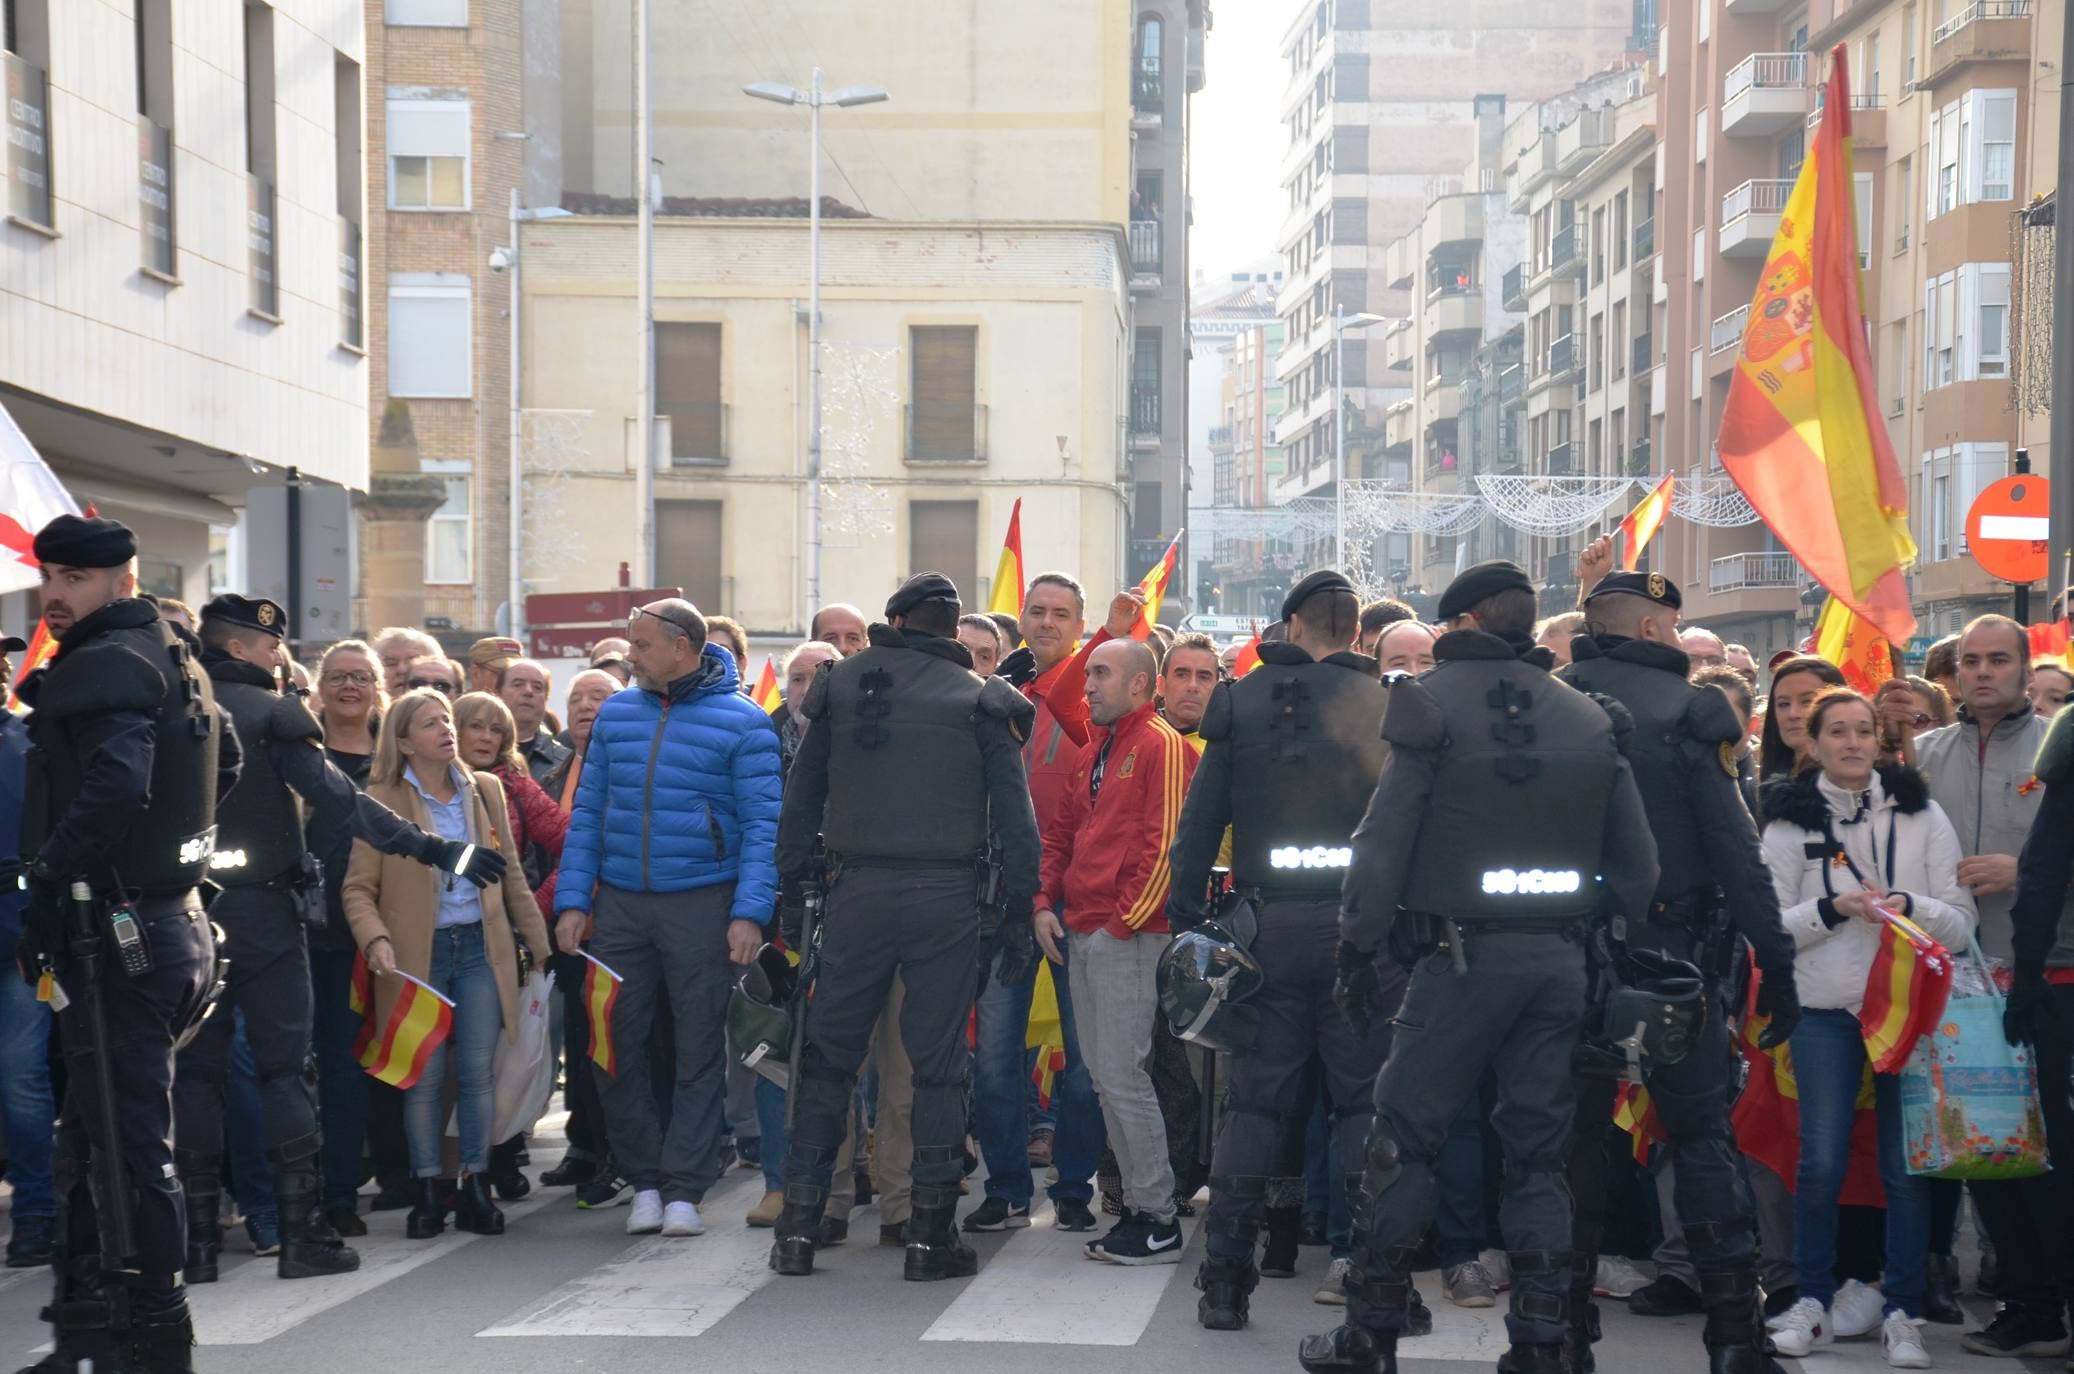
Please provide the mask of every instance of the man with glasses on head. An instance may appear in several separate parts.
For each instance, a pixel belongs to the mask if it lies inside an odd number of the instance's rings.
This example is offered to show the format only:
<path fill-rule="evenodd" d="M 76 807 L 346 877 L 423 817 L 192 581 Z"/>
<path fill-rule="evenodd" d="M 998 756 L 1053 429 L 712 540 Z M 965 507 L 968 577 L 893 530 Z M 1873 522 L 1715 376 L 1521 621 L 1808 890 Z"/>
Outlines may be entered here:
<path fill-rule="evenodd" d="M 782 784 L 778 736 L 765 714 L 742 694 L 731 654 L 707 642 L 707 623 L 694 605 L 677 597 L 636 609 L 628 624 L 628 655 L 638 691 L 616 693 L 599 708 L 576 793 L 555 894 L 557 944 L 574 956 L 588 934 L 591 954 L 622 978 L 611 1019 L 618 1070 L 597 1080 L 615 1159 L 635 1189 L 628 1233 L 693 1237 L 704 1230 L 697 1206 L 717 1178 L 725 1089 L 725 1015 L 733 967 L 754 961 L 777 901 L 775 850 Z M 657 1015 L 671 1016 L 676 1053 L 674 1094 L 667 1127 L 662 1124 L 649 1080 L 648 1036 Z"/>

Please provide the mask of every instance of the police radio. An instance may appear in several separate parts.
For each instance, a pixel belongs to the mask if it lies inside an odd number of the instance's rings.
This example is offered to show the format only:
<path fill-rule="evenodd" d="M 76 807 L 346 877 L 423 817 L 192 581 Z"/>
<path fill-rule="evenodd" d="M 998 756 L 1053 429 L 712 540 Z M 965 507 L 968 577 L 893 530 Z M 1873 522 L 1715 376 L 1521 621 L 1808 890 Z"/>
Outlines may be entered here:
<path fill-rule="evenodd" d="M 130 978 L 140 977 L 152 971 L 153 961 L 133 907 L 126 898 L 121 898 L 110 905 L 105 917 L 109 938 L 113 941 L 123 974 Z M 71 895 L 90 929 L 93 918 L 91 888 L 83 881 L 74 881 L 71 886 Z"/>

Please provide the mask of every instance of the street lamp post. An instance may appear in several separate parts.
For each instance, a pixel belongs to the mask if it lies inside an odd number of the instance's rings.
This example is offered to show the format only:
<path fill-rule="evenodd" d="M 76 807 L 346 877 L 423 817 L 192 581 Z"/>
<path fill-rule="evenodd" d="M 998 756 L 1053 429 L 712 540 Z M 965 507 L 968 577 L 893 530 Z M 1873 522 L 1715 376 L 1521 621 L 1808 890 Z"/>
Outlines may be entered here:
<path fill-rule="evenodd" d="M 781 83 L 761 82 L 746 84 L 742 91 L 753 97 L 787 105 L 804 105 L 809 109 L 810 169 L 809 407 L 807 479 L 806 606 L 799 620 L 803 629 L 820 603 L 822 455 L 821 273 L 821 110 L 826 106 L 845 108 L 886 101 L 889 93 L 876 87 L 854 86 L 823 92 L 821 68 L 816 66 L 807 92 Z"/>
<path fill-rule="evenodd" d="M 1335 434 L 1334 469 L 1335 490 L 1334 499 L 1335 530 L 1334 541 L 1334 565 L 1343 570 L 1346 565 L 1346 523 L 1344 489 L 1347 478 L 1345 463 L 1346 418 L 1344 412 L 1344 334 L 1349 329 L 1361 329 L 1388 322 L 1388 317 L 1367 313 L 1348 314 L 1342 305 L 1336 305 L 1333 317 Z"/>

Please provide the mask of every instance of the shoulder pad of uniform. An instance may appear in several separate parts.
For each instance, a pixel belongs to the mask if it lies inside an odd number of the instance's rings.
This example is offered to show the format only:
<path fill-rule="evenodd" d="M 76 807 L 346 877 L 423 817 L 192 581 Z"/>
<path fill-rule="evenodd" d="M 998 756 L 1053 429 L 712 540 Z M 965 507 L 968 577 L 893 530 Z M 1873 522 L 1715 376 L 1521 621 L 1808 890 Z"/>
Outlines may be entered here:
<path fill-rule="evenodd" d="M 2039 780 L 2051 785 L 2062 786 L 2074 783 L 2074 710 L 2062 709 L 2056 716 L 2042 744 L 2034 766 L 2034 774 Z"/>
<path fill-rule="evenodd" d="M 167 684 L 160 670 L 134 650 L 124 645 L 103 640 L 82 647 L 55 670 L 62 691 L 50 692 L 47 681 L 38 701 L 38 710 L 49 717 L 58 718 L 127 709 L 156 710 L 163 702 Z"/>
<path fill-rule="evenodd" d="M 1627 752 L 1628 742 L 1635 729 L 1634 718 L 1625 705 L 1613 697 L 1598 692 L 1586 692 L 1587 696 L 1603 710 L 1609 719 L 1614 741 L 1623 754 Z"/>
<path fill-rule="evenodd" d="M 979 702 L 980 708 L 988 714 L 1006 721 L 1018 741 L 1028 740 L 1036 717 L 1034 704 L 1006 680 L 996 676 L 990 676 L 982 680 Z"/>
<path fill-rule="evenodd" d="M 1233 709 L 1231 698 L 1233 683 L 1229 681 L 1222 681 L 1215 686 L 1198 727 L 1198 735 L 1205 741 L 1228 739 L 1232 733 Z"/>
<path fill-rule="evenodd" d="M 322 728 L 302 697 L 293 693 L 285 693 L 278 698 L 272 710 L 270 724 L 272 738 L 286 742 L 308 739 L 322 739 Z"/>
<path fill-rule="evenodd" d="M 814 677 L 810 683 L 801 707 L 802 713 L 807 719 L 821 719 L 827 710 L 828 679 L 836 660 L 825 660 L 816 667 Z"/>
<path fill-rule="evenodd" d="M 1426 685 L 1417 678 L 1398 682 L 1390 688 L 1381 733 L 1382 738 L 1393 745 L 1410 748 L 1431 749 L 1442 747 L 1447 737 L 1445 715 L 1438 701 Z"/>
<path fill-rule="evenodd" d="M 1718 687 L 1709 684 L 1694 689 L 1683 716 L 1683 727 L 1693 739 L 1709 746 L 1737 742 L 1745 731 L 1726 694 Z"/>

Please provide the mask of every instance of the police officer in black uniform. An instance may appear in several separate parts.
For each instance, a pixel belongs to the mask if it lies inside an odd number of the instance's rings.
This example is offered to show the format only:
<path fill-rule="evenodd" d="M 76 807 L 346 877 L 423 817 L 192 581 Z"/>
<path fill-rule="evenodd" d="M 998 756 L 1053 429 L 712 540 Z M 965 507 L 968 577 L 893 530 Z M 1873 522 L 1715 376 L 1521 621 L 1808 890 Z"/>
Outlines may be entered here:
<path fill-rule="evenodd" d="M 897 972 L 906 990 L 899 1030 L 914 1073 L 912 1213 L 908 1223 L 904 1278 L 921 1281 L 972 1275 L 978 1260 L 953 1229 L 967 1119 L 965 1029 L 977 986 L 980 896 L 990 828 L 1001 855 L 1006 920 L 1028 922 L 1039 875 L 1040 844 L 1020 751 L 1035 711 L 1004 679 L 978 677 L 955 633 L 960 607 L 956 586 L 938 572 L 910 577 L 886 604 L 887 624 L 871 625 L 867 650 L 820 666 L 803 706 L 809 724 L 786 785 L 777 854 L 781 878 L 794 890 L 809 877 L 817 833 L 825 842 L 827 869 L 819 982 L 809 1009 L 785 1173 L 784 1202 L 769 1263 L 780 1275 L 810 1274 L 836 1156 L 844 1139 L 855 1078 Z"/>
<path fill-rule="evenodd" d="M 1171 851 L 1172 883 L 1167 919 L 1177 931 L 1203 920 L 1202 897 L 1227 824 L 1232 828 L 1232 875 L 1246 913 L 1233 912 L 1240 927 L 1258 922 L 1249 947 L 1266 980 L 1247 1005 L 1259 1009 L 1255 1047 L 1233 1060 L 1225 1118 L 1212 1157 L 1205 1259 L 1198 1270 L 1199 1322 L 1210 1330 L 1243 1328 L 1257 1279 L 1254 1252 L 1284 1121 L 1309 1103 L 1307 1067 L 1317 1058 L 1343 1170 L 1357 1170 L 1370 1122 L 1370 1086 L 1387 1047 L 1387 1027 L 1379 1022 L 1356 1031 L 1330 1007 L 1340 890 L 1351 857 L 1350 841 L 1387 756 L 1379 731 L 1386 697 L 1374 659 L 1349 648 L 1358 630 L 1359 598 L 1340 572 L 1320 569 L 1301 580 L 1282 603 L 1287 641 L 1263 643 L 1257 669 L 1214 690 L 1200 727 L 1206 750 L 1188 792 Z"/>
<path fill-rule="evenodd" d="M 237 780 L 239 751 L 185 640 L 136 592 L 134 535 L 117 521 L 67 515 L 52 521 L 35 537 L 45 621 L 59 641 L 53 660 L 27 678 L 20 694 L 34 708 L 22 842 L 30 894 L 19 961 L 57 1006 L 68 1075 L 56 1147 L 55 1300 L 43 1315 L 54 1324 L 54 1351 L 34 1367 L 37 1371 L 114 1370 L 174 1374 L 191 1370 L 192 1328 L 180 1272 L 186 1244 L 183 1198 L 173 1170 L 170 1100 L 176 1042 L 206 1007 L 215 952 L 197 890 L 212 850 L 216 797 Z M 97 1018 L 106 1044 L 94 1043 Z"/>
<path fill-rule="evenodd" d="M 1785 1042 L 1800 1014 L 1793 975 L 1794 943 L 1784 931 L 1755 826 L 1737 784 L 1737 746 L 1744 729 L 1724 694 L 1688 682 L 1689 660 L 1678 644 L 1679 588 L 1661 573 L 1618 572 L 1601 579 L 1584 602 L 1590 634 L 1573 640 L 1573 662 L 1558 675 L 1579 689 L 1619 701 L 1635 721 L 1626 751 L 1656 843 L 1661 874 L 1652 902 L 1613 933 L 1629 952 L 1653 951 L 1697 966 L 1708 979 L 1707 1017 L 1695 1044 L 1673 1064 L 1642 1067 L 1645 1083 L 1670 1143 L 1678 1214 L 1700 1278 L 1711 1374 L 1763 1374 L 1770 1369 L 1756 1276 L 1754 1216 L 1728 1122 L 1734 1087 L 1734 1052 L 1727 1011 L 1739 982 L 1731 976 L 1743 940 L 1764 975 L 1761 1011 L 1772 1016 L 1764 1038 L 1766 1048 Z M 1605 1200 L 1607 1123 L 1616 1088 L 1613 1077 L 1581 1080 L 1571 1180 L 1576 1209 L 1573 1315 L 1589 1303 Z M 1577 1324 L 1572 1329 L 1580 1366 L 1589 1362 Z"/>
<path fill-rule="evenodd" d="M 1401 1001 L 1393 1046 L 1375 1086 L 1376 1113 L 1361 1196 L 1367 1223 L 1353 1250 L 1345 1325 L 1302 1342 L 1300 1361 L 1312 1374 L 1396 1374 L 1396 1340 L 1408 1322 L 1409 1262 L 1433 1214 L 1435 1156 L 1486 1066 L 1495 1070 L 1499 1102 L 1492 1120 L 1504 1148 L 1506 1177 L 1501 1216 L 1513 1277 L 1508 1350 L 1498 1368 L 1518 1374 L 1558 1374 L 1563 1365 L 1570 1270 L 1570 1204 L 1564 1180 L 1574 1097 L 1570 1068 L 1586 1008 L 1586 938 L 1597 907 L 1638 913 L 1656 888 L 1657 866 L 1648 827 L 1608 709 L 1547 675 L 1552 656 L 1534 645 L 1535 595 L 1525 572 L 1503 561 L 1477 565 L 1456 578 L 1439 601 L 1449 631 L 1435 643 L 1436 668 L 1393 689 L 1383 730 L 1391 756 L 1358 831 L 1345 887 L 1336 1000 L 1357 1025 L 1385 1007 L 1389 950 L 1422 953 Z"/>
<path fill-rule="evenodd" d="M 229 964 L 228 999 L 243 1014 L 253 1054 L 281 1227 L 280 1278 L 299 1278 L 353 1271 L 359 1263 L 320 1208 L 320 1138 L 311 1048 L 313 1008 L 306 938 L 324 919 L 323 873 L 305 849 L 303 800 L 327 823 L 346 822 L 356 836 L 383 853 L 406 855 L 484 885 L 501 878 L 506 862 L 500 853 L 429 835 L 354 787 L 323 751 L 321 727 L 298 693 L 279 690 L 285 613 L 271 600 L 224 594 L 204 606 L 201 625 L 202 659 L 217 701 L 235 728 L 246 763 L 240 781 L 218 806 L 218 839 L 210 876 L 222 890 L 209 909 L 212 921 L 224 933 Z M 175 1154 L 183 1189 L 192 1201 L 185 1274 L 188 1283 L 213 1282 L 218 1276 L 224 1092 L 234 1021 L 226 1007 L 181 1051 L 174 1094 L 179 1141 Z"/>

